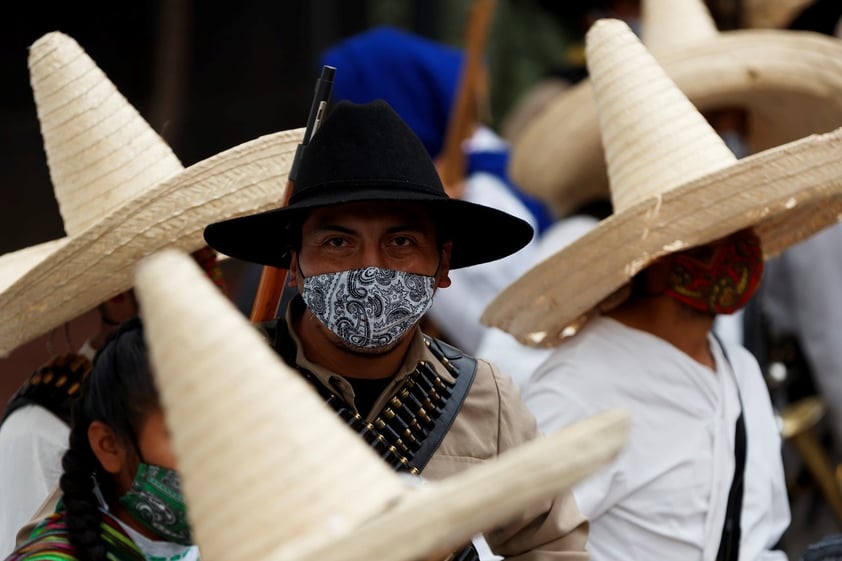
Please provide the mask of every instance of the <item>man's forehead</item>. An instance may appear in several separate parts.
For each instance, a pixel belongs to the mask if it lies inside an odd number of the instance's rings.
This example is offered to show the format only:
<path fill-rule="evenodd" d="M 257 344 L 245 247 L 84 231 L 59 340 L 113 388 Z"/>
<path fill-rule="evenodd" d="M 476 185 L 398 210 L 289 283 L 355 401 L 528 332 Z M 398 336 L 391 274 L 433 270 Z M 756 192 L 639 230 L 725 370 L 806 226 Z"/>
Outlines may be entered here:
<path fill-rule="evenodd" d="M 311 226 L 319 226 L 332 223 L 340 224 L 367 221 L 424 226 L 433 225 L 433 220 L 428 208 L 423 203 L 412 201 L 362 201 L 314 209 L 310 212 L 305 224 Z"/>

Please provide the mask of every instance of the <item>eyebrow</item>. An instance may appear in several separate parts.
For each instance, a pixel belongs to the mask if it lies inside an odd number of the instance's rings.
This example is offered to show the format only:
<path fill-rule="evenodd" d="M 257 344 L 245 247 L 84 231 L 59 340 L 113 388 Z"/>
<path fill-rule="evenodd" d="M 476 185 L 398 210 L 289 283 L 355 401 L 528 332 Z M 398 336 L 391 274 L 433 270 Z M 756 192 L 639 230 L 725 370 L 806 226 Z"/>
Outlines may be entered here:
<path fill-rule="evenodd" d="M 411 222 L 408 222 L 387 228 L 386 232 L 392 234 L 402 232 L 424 232 L 424 228 L 420 222 L 415 221 Z M 326 232 L 336 232 L 340 233 L 353 234 L 356 230 L 337 224 L 326 223 L 314 227 L 312 231 L 317 233 Z"/>

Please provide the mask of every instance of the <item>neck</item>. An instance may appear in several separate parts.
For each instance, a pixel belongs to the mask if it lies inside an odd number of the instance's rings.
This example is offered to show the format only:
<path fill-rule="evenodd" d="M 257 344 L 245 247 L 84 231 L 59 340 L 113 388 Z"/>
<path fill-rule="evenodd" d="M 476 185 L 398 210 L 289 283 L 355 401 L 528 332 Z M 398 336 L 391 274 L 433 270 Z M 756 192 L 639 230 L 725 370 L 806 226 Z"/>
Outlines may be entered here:
<path fill-rule="evenodd" d="M 660 338 L 671 344 L 701 364 L 715 370 L 715 361 L 708 340 L 708 335 L 713 326 L 714 317 L 691 308 L 667 296 L 658 296 L 641 298 L 632 296 L 625 303 L 604 314 L 630 327 L 647 332 Z"/>
<path fill-rule="evenodd" d="M 118 503 L 109 507 L 110 514 L 124 524 L 143 536 L 152 540 L 161 540 L 162 538 L 158 536 L 145 526 L 141 524 L 118 502 Z"/>
<path fill-rule="evenodd" d="M 331 371 L 346 377 L 368 379 L 380 379 L 396 375 L 412 342 L 415 331 L 418 327 L 413 328 L 397 345 L 386 351 L 374 353 L 368 353 L 353 351 L 342 346 L 336 341 L 334 335 L 306 308 L 303 314 L 294 319 L 294 329 L 300 340 L 304 354 L 311 361 Z"/>

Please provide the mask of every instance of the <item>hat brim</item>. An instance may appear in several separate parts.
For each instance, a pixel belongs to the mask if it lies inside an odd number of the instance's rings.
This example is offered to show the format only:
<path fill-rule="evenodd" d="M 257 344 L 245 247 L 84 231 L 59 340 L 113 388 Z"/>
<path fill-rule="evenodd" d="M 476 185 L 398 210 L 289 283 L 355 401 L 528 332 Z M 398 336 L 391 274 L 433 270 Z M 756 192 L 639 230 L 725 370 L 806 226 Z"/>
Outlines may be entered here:
<path fill-rule="evenodd" d="M 229 149 L 191 166 L 116 210 L 78 236 L 65 238 L 24 265 L 15 257 L 13 279 L 11 273 L 0 295 L 0 356 L 4 356 L 19 346 L 84 313 L 109 298 L 132 287 L 132 268 L 138 260 L 167 246 L 191 252 L 206 246 L 201 231 L 208 223 L 274 207 L 281 198 L 294 153 L 303 136 L 303 129 L 294 129 L 264 136 Z"/>
<path fill-rule="evenodd" d="M 168 250 L 147 258 L 137 266 L 136 286 L 149 352 L 176 455 L 193 533 L 205 556 L 229 560 L 244 556 L 231 545 L 240 544 L 262 523 L 266 528 L 245 546 L 249 558 L 303 561 L 332 559 L 409 561 L 468 542 L 471 537 L 529 511 L 540 512 L 549 501 L 614 458 L 627 440 L 630 422 L 627 412 L 607 411 L 543 437 L 532 440 L 448 478 L 415 486 L 394 471 L 357 432 L 348 427 L 303 376 L 283 361 L 260 334 L 184 253 Z M 273 521 L 293 517 L 280 528 Z"/>
<path fill-rule="evenodd" d="M 358 202 L 399 201 L 423 203 L 431 209 L 433 219 L 453 242 L 453 249 L 450 268 L 454 269 L 493 261 L 515 253 L 530 242 L 534 233 L 532 227 L 525 221 L 493 208 L 460 200 L 432 196 L 427 193 L 403 190 L 399 191 L 394 187 L 372 187 L 365 189 L 329 189 L 318 196 L 270 211 L 211 224 L 205 230 L 205 239 L 210 246 L 229 256 L 250 262 L 284 268 L 290 266 L 290 255 L 286 249 L 292 247 L 296 233 L 289 228 L 300 224 L 312 209 Z"/>
<path fill-rule="evenodd" d="M 580 238 L 530 270 L 496 297 L 484 311 L 481 322 L 506 331 L 528 346 L 552 348 L 574 332 L 635 275 L 661 256 L 716 240 L 747 227 L 754 227 L 761 240 L 765 258 L 769 258 L 839 220 L 842 215 L 842 128 L 831 133 L 815 135 L 744 158 L 727 168 L 672 189 L 661 197 L 647 199 L 604 220 Z"/>
<path fill-rule="evenodd" d="M 738 30 L 722 33 L 713 41 L 654 54 L 669 76 L 702 113 L 723 108 L 742 107 L 748 111 L 749 144 L 752 151 L 757 152 L 816 133 L 828 132 L 842 125 L 842 41 L 813 32 L 770 30 Z M 522 189 L 548 202 L 559 216 L 566 216 L 585 203 L 610 196 L 596 105 L 589 80 L 585 80 L 564 92 L 527 127 L 514 143 L 509 173 Z"/>
<path fill-rule="evenodd" d="M 295 544 L 291 547 L 282 547 L 268 556 L 269 561 L 366 561 L 372 559 L 387 559 L 391 561 L 409 561 L 423 558 L 433 552 L 444 553 L 463 544 L 476 534 L 488 531 L 525 511 L 550 500 L 596 471 L 615 457 L 626 443 L 630 424 L 628 412 L 609 410 L 587 418 L 501 454 L 497 458 L 454 475 L 444 480 L 431 482 L 407 493 L 395 506 L 349 533 L 334 540 L 321 540 L 320 545 Z"/>
<path fill-rule="evenodd" d="M 0 294 L 28 271 L 32 269 L 42 262 L 57 254 L 71 239 L 67 237 L 41 243 L 15 251 L 0 255 Z"/>

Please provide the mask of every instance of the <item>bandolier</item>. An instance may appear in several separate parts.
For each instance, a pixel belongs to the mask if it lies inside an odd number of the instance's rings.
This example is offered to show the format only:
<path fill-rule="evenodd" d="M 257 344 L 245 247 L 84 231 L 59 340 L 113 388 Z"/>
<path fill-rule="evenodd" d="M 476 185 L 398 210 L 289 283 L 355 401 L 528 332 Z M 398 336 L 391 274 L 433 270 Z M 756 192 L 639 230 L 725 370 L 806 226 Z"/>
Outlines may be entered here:
<path fill-rule="evenodd" d="M 476 372 L 476 360 L 442 341 L 425 335 L 424 340 L 434 357 L 445 367 L 455 380 L 452 384 L 440 377 L 428 361 L 420 361 L 372 421 L 367 420 L 316 378 L 313 374 L 295 363 L 297 349 L 284 321 L 280 320 L 264 323 L 259 326 L 286 363 L 301 373 L 347 425 L 358 434 L 396 471 L 419 475 L 447 433 L 469 390 Z M 478 561 L 479 557 L 473 544 L 469 544 L 451 557 L 455 561 Z"/>

